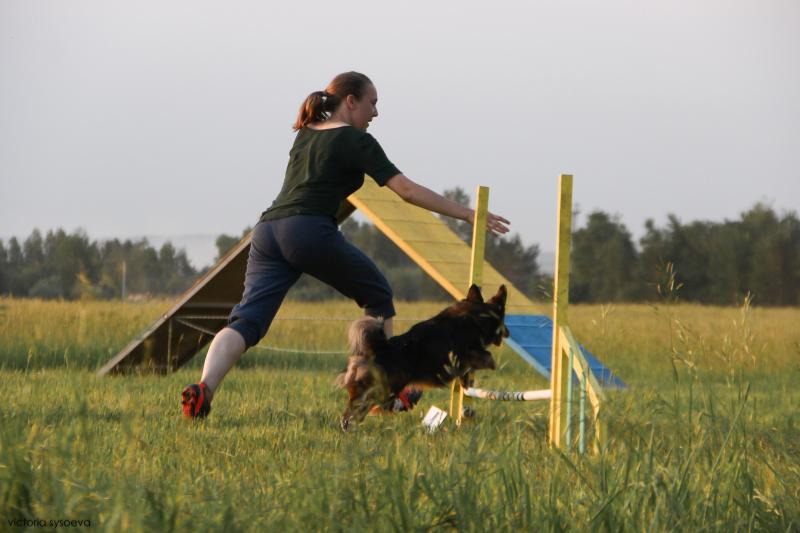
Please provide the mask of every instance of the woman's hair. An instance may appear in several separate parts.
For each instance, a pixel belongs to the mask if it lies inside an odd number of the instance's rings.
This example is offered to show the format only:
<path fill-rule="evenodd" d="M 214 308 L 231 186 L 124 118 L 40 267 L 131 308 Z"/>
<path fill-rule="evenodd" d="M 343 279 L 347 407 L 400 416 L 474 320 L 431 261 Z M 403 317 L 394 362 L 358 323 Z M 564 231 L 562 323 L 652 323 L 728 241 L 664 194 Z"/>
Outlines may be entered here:
<path fill-rule="evenodd" d="M 293 127 L 294 131 L 298 131 L 311 122 L 321 122 L 327 120 L 329 116 L 348 95 L 352 94 L 357 99 L 361 99 L 367 86 L 373 82 L 365 75 L 357 72 L 352 71 L 338 74 L 328 85 L 324 91 L 316 91 L 310 94 L 302 104 L 296 121 Z"/>

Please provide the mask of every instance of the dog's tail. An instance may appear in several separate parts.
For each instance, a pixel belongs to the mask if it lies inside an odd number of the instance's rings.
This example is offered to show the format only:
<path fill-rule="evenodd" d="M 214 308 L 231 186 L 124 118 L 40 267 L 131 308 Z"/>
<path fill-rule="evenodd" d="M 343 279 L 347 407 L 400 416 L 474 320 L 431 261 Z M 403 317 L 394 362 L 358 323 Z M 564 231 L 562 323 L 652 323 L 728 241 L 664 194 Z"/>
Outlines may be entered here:
<path fill-rule="evenodd" d="M 378 345 L 386 342 L 386 336 L 384 332 L 384 319 L 366 316 L 353 322 L 350 327 L 348 333 L 348 342 L 349 352 L 351 355 L 364 357 L 371 359 L 375 357 L 375 349 Z"/>
<path fill-rule="evenodd" d="M 350 356 L 347 369 L 335 378 L 334 385 L 340 388 L 346 388 L 357 380 L 362 379 L 370 369 L 370 362 L 375 356 L 375 347 L 387 341 L 383 328 L 384 320 L 380 318 L 365 316 L 353 322 L 348 330 L 348 344 Z"/>

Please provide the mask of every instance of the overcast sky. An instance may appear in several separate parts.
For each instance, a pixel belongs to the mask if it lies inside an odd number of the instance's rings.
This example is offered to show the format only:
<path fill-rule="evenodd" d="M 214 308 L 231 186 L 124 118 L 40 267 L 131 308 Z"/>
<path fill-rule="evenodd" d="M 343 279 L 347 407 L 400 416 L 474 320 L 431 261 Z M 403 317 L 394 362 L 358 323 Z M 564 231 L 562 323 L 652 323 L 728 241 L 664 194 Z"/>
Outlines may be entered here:
<path fill-rule="evenodd" d="M 294 134 L 290 129 L 302 100 L 343 70 L 358 70 L 370 76 L 378 88 L 380 115 L 370 128 L 393 162 L 411 178 L 439 192 L 459 185 L 472 194 L 477 185 L 491 186 L 490 209 L 511 219 L 524 242 L 553 250 L 557 175 L 575 174 L 574 200 L 584 215 L 595 208 L 617 214 L 637 238 L 647 217 L 662 225 L 670 212 L 685 221 L 734 219 L 759 200 L 782 212 L 800 209 L 800 1 L 571 1 L 239 2 L 148 2 L 0 0 L 0 236 L 26 236 L 34 229 L 85 229 L 91 237 L 238 233 L 254 222 L 279 191 Z"/>

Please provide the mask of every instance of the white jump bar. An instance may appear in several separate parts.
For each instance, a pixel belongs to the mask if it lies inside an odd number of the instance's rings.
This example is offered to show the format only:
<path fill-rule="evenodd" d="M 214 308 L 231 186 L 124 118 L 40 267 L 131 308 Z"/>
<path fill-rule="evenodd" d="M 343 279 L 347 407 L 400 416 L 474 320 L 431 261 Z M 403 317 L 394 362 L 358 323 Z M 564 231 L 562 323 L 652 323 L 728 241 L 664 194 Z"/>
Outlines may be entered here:
<path fill-rule="evenodd" d="M 553 394 L 550 389 L 526 391 L 515 392 L 497 391 L 493 391 L 475 388 L 469 388 L 465 389 L 464 394 L 469 397 L 492 400 L 509 401 L 526 401 L 549 400 Z"/>

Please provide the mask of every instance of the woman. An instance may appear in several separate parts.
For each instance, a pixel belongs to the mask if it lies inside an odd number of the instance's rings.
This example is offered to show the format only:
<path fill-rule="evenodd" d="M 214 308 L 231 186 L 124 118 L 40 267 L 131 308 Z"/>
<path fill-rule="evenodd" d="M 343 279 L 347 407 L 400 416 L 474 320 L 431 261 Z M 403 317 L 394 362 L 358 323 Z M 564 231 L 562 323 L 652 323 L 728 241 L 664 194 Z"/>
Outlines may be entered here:
<path fill-rule="evenodd" d="M 377 91 L 367 76 L 356 72 L 346 72 L 335 77 L 325 90 L 311 93 L 302 105 L 294 129 L 297 134 L 290 156 L 282 189 L 270 208 L 265 211 L 253 231 L 242 300 L 231 312 L 228 325 L 214 337 L 206 357 L 200 382 L 186 387 L 182 393 L 183 413 L 188 418 L 203 418 L 209 413 L 211 400 L 221 381 L 248 348 L 256 344 L 266 333 L 287 292 L 303 272 L 312 275 L 353 299 L 371 316 L 383 317 L 386 336 L 392 336 L 394 309 L 391 290 L 385 278 L 369 258 L 345 240 L 338 230 L 334 216 L 340 204 L 363 184 L 364 174 L 368 175 L 381 186 L 387 186 L 407 202 L 432 211 L 472 223 L 474 214 L 472 210 L 411 181 L 390 162 L 376 140 L 365 131 L 377 115 Z M 487 228 L 499 234 L 508 232 L 507 219 L 488 213 Z"/>

